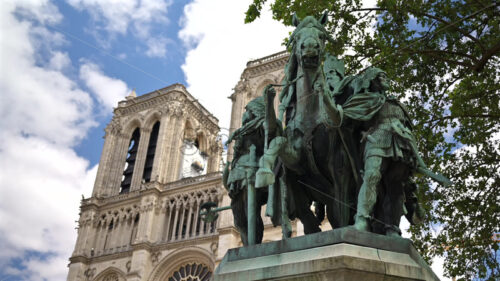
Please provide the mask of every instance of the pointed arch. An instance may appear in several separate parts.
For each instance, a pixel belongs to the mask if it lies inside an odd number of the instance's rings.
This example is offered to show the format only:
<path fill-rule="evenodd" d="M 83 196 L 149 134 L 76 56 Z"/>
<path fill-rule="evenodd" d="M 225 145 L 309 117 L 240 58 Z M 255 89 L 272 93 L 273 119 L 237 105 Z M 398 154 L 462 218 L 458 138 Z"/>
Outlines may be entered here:
<path fill-rule="evenodd" d="M 142 128 L 143 126 L 143 122 L 137 117 L 135 117 L 127 122 L 125 126 L 123 128 L 122 135 L 129 138 L 137 128 Z"/>
<path fill-rule="evenodd" d="M 155 124 L 161 120 L 161 113 L 159 110 L 156 110 L 149 112 L 146 116 L 144 120 L 145 120 L 143 126 L 144 128 L 148 129 L 152 129 Z"/>
<path fill-rule="evenodd" d="M 202 248 L 192 246 L 194 247 L 189 247 L 183 248 L 176 250 L 169 255 L 162 259 L 162 261 L 157 264 L 149 278 L 148 281 L 155 281 L 159 280 L 164 281 L 168 281 L 171 276 L 178 270 L 186 265 L 195 263 L 197 264 L 206 266 L 211 274 L 215 268 L 215 259 L 213 254 L 207 250 Z"/>
<path fill-rule="evenodd" d="M 281 79 L 278 78 L 281 78 L 277 76 L 272 74 L 266 74 L 258 79 L 255 83 L 256 87 L 255 88 L 254 87 L 255 91 L 252 95 L 252 98 L 262 95 L 262 92 L 266 85 L 267 86 L 269 84 L 277 84 L 281 82 Z"/>
<path fill-rule="evenodd" d="M 93 280 L 96 281 L 124 281 L 126 280 L 125 275 L 125 273 L 119 269 L 115 267 L 109 267 L 104 270 L 96 276 Z"/>
<path fill-rule="evenodd" d="M 191 118 L 187 118 L 184 125 L 183 139 L 186 140 L 191 141 L 195 141 L 196 139 L 196 126 L 195 121 Z"/>

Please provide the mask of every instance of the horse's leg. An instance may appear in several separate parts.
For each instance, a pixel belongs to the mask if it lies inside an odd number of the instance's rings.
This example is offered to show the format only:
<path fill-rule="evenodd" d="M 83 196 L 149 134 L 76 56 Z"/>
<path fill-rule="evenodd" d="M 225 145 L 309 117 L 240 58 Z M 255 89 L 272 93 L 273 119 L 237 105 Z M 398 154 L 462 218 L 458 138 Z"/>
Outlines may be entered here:
<path fill-rule="evenodd" d="M 296 176 L 293 171 L 287 170 L 285 172 L 285 183 L 288 192 L 287 197 L 287 202 L 289 202 L 288 209 L 290 217 L 294 218 L 298 218 L 304 226 L 304 233 L 306 234 L 320 232 L 321 230 L 319 227 L 320 223 L 310 208 L 312 201 L 311 199 L 305 191 L 306 187 L 299 184 Z"/>
<path fill-rule="evenodd" d="M 283 239 L 291 237 L 292 232 L 292 228 L 290 223 L 288 211 L 288 196 L 287 187 L 284 181 L 283 177 L 280 177 L 279 182 L 280 191 L 281 219 L 281 225 L 282 229 Z"/>
<path fill-rule="evenodd" d="M 296 203 L 301 203 L 302 205 L 297 211 L 297 216 L 303 224 L 304 226 L 304 233 L 307 234 L 321 232 L 321 228 L 319 227 L 320 223 L 316 216 L 313 213 L 306 205 L 306 203 L 300 201 Z"/>
<path fill-rule="evenodd" d="M 247 225 L 247 210 L 246 206 L 247 200 L 247 196 L 244 189 L 239 191 L 237 195 L 231 201 L 231 208 L 234 215 L 234 223 L 240 234 L 243 245 L 248 246 L 248 241 L 247 232 L 248 234 Z"/>
<path fill-rule="evenodd" d="M 304 226 L 304 233 L 307 234 L 321 232 L 320 225 L 321 223 L 310 208 L 311 202 L 307 195 L 304 191 L 304 188 L 295 186 L 294 190 L 295 194 L 294 195 L 296 210 L 296 215 Z"/>
<path fill-rule="evenodd" d="M 266 190 L 258 189 L 257 192 L 256 204 L 255 213 L 256 218 L 255 233 L 255 240 L 256 244 L 258 244 L 262 243 L 264 231 L 264 226 L 261 214 L 261 206 L 267 203 L 267 192 L 264 191 Z"/>

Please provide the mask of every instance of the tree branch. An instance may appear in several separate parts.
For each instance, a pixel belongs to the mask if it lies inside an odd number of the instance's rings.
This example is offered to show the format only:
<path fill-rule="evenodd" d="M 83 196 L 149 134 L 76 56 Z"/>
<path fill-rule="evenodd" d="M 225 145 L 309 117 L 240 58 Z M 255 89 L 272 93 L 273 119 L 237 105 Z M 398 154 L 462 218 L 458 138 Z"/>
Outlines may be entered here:
<path fill-rule="evenodd" d="M 443 50 L 431 50 L 433 49 L 416 50 L 410 49 L 409 52 L 420 53 L 426 53 L 435 54 L 433 53 L 440 54 L 450 54 L 454 55 L 461 56 L 468 58 L 474 61 L 474 62 L 478 62 L 478 60 L 474 57 L 468 54 L 464 53 L 451 51 Z"/>
<path fill-rule="evenodd" d="M 500 41 L 498 41 L 495 46 L 488 50 L 487 51 L 485 54 L 484 52 L 482 57 L 476 64 L 473 68 L 474 71 L 481 72 L 484 68 L 484 67 L 489 59 L 500 51 Z"/>
<path fill-rule="evenodd" d="M 483 118 L 500 119 L 500 115 L 482 114 L 463 114 L 465 115 L 456 116 L 448 115 L 450 116 L 445 116 L 429 120 L 430 121 L 424 122 L 426 123 L 430 123 L 442 121 L 447 120 L 463 118 Z"/>
<path fill-rule="evenodd" d="M 483 50 L 485 49 L 480 42 L 478 38 L 475 37 L 470 34 L 472 32 L 468 32 L 460 28 L 456 25 L 457 23 L 473 17 L 482 11 L 495 6 L 497 4 L 492 4 L 479 10 L 463 18 L 461 18 L 457 21 L 453 22 L 449 22 L 439 17 L 429 14 L 418 11 L 409 10 L 409 12 L 418 15 L 424 16 L 438 21 L 446 25 L 443 28 L 450 26 L 459 32 L 464 36 L 467 37 L 473 41 Z M 359 9 L 354 9 L 350 12 L 363 11 L 390 11 L 382 8 L 361 8 Z"/>

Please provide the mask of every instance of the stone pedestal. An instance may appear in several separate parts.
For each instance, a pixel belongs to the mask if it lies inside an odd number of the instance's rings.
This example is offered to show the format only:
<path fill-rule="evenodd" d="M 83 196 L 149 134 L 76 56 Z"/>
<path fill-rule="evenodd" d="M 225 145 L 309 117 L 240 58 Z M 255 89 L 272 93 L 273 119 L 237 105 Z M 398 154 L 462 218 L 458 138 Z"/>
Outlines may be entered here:
<path fill-rule="evenodd" d="M 367 280 L 371 281 L 382 280 L 439 280 L 415 249 L 410 240 L 401 238 L 391 238 L 381 235 L 366 232 L 362 232 L 349 228 L 344 228 L 335 230 L 246 247 L 231 249 L 227 252 L 214 274 L 214 281 L 231 280 L 330 280 Z"/>

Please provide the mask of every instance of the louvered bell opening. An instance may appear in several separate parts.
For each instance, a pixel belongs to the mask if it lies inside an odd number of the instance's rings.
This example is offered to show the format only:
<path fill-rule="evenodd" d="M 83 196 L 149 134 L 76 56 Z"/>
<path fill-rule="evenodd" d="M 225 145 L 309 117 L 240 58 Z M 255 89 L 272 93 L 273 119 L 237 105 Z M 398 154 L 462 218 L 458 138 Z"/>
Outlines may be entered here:
<path fill-rule="evenodd" d="M 160 122 L 156 122 L 153 127 L 152 130 L 150 137 L 146 158 L 143 174 L 143 179 L 146 183 L 147 182 L 151 181 L 151 177 L 153 166 L 156 148 L 158 137 L 159 132 Z"/>
<path fill-rule="evenodd" d="M 123 174 L 120 193 L 121 194 L 129 192 L 136 158 L 139 145 L 140 135 L 140 131 L 138 127 L 133 133 L 129 144 L 129 148 L 126 161 L 126 165 Z"/>

